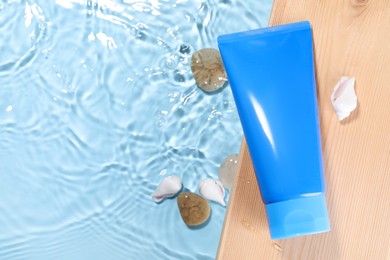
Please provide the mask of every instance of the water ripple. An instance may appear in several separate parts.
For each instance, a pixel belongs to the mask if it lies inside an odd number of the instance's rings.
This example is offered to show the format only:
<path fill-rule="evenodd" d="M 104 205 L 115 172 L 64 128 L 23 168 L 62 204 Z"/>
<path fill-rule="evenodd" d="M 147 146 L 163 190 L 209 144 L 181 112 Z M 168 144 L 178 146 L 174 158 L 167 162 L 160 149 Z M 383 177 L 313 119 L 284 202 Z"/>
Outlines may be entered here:
<path fill-rule="evenodd" d="M 2 7 L 0 18 L 0 31 L 2 31 L 0 38 L 0 48 L 1 52 L 0 61 L 0 77 L 12 76 L 13 77 L 21 73 L 24 68 L 32 64 L 38 57 L 46 39 L 48 38 L 49 23 L 46 19 L 42 9 L 38 4 L 34 3 L 31 4 L 17 1 L 9 1 L 7 5 Z M 16 41 L 18 44 L 8 44 Z"/>

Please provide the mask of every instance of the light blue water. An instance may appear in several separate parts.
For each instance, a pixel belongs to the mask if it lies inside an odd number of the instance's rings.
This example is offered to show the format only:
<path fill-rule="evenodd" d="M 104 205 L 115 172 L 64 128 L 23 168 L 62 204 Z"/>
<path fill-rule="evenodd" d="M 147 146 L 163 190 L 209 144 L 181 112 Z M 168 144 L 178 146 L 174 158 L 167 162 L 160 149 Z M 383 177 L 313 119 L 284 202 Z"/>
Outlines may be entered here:
<path fill-rule="evenodd" d="M 169 199 L 158 205 L 153 202 L 150 195 L 164 175 L 180 175 L 187 190 L 197 192 L 197 180 L 207 177 L 217 178 L 218 168 L 225 156 L 239 151 L 242 132 L 229 86 L 217 94 L 209 95 L 196 88 L 189 64 L 192 51 L 207 47 L 216 47 L 216 37 L 221 34 L 260 27 L 266 24 L 272 1 L 247 0 L 203 1 L 178 0 L 120 1 L 105 0 L 9 1 L 0 0 L 0 259 L 211 259 L 215 257 L 226 208 L 213 203 L 211 220 L 205 228 L 193 230 L 186 227 L 179 214 L 175 199 Z"/>

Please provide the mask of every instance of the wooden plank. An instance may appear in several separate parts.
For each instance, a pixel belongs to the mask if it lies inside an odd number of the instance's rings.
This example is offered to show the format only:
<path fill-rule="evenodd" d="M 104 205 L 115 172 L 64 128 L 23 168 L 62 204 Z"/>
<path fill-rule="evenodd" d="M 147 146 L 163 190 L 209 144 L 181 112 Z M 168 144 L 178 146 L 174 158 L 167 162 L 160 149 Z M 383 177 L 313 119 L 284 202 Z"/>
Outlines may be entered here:
<path fill-rule="evenodd" d="M 332 232 L 317 235 L 274 241 L 270 240 L 264 207 L 262 203 L 248 151 L 244 139 L 241 151 L 238 177 L 232 192 L 226 216 L 217 258 L 222 260 L 235 259 L 390 259 L 390 0 L 337 0 L 321 1 L 299 0 L 275 0 L 270 20 L 270 26 L 310 19 L 313 28 L 319 108 L 328 206 Z M 336 83 L 343 74 L 356 77 L 356 90 L 358 97 L 358 107 L 348 119 L 340 123 L 331 107 L 330 96 Z"/>

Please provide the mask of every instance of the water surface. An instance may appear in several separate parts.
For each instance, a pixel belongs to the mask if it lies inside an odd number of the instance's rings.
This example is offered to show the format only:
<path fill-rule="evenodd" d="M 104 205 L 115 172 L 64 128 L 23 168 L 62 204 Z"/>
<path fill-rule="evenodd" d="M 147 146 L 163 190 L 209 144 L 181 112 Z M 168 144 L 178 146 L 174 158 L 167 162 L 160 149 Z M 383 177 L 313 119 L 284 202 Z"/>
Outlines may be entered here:
<path fill-rule="evenodd" d="M 207 177 L 217 178 L 218 168 L 225 156 L 239 151 L 242 132 L 229 86 L 214 95 L 206 94 L 196 87 L 189 64 L 192 52 L 205 47 L 216 47 L 216 37 L 221 34 L 260 27 L 266 24 L 272 1 L 198 1 L 183 0 L 117 1 L 108 0 L 6 1 L 0 2 L 0 259 L 214 259 L 216 253 L 225 212 L 225 208 L 213 203 L 211 220 L 204 228 L 194 230 L 187 228 L 180 218 L 175 199 L 169 199 L 158 205 L 153 202 L 150 195 L 164 175 L 180 175 L 187 190 L 197 192 L 197 180 Z"/>

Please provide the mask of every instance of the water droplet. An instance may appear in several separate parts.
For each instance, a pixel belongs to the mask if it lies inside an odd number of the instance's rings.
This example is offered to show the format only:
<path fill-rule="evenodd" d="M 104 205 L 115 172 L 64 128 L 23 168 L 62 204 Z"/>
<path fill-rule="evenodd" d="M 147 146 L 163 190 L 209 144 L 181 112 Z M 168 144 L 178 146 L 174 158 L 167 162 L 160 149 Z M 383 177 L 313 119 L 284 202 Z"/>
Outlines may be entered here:
<path fill-rule="evenodd" d="M 183 54 L 188 54 L 192 51 L 191 50 L 190 46 L 189 46 L 185 44 L 181 44 L 179 47 L 179 52 Z"/>
<path fill-rule="evenodd" d="M 136 36 L 137 38 L 141 40 L 145 40 L 147 37 L 146 33 L 142 31 L 138 31 L 137 35 Z"/>
<path fill-rule="evenodd" d="M 170 58 L 169 58 L 165 61 L 165 65 L 167 68 L 171 68 L 175 67 L 176 64 L 174 60 Z"/>
<path fill-rule="evenodd" d="M 282 249 L 280 245 L 276 243 L 273 243 L 273 247 L 278 251 L 282 252 Z"/>
<path fill-rule="evenodd" d="M 253 231 L 255 228 L 254 227 L 249 221 L 245 220 L 241 220 L 241 224 L 247 229 Z"/>
<path fill-rule="evenodd" d="M 180 82 L 180 83 L 185 81 L 185 78 L 182 72 L 178 70 L 175 70 L 174 73 L 174 79 L 176 82 Z"/>

